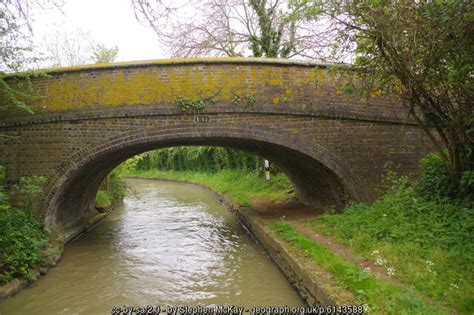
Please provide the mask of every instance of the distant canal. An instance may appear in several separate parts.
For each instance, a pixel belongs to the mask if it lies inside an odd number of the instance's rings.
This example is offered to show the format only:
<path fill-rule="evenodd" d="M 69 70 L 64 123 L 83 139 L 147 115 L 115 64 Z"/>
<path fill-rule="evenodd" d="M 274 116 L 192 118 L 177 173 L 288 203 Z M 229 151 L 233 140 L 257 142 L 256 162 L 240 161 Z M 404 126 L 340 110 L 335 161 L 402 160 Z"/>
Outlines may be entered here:
<path fill-rule="evenodd" d="M 228 304 L 246 307 L 286 305 L 300 307 L 303 303 L 278 269 L 243 229 L 234 215 L 220 205 L 209 192 L 189 185 L 140 179 L 130 179 L 126 180 L 133 192 L 124 200 L 124 206 L 117 210 L 91 232 L 67 246 L 62 262 L 35 285 L 0 303 L 0 314 L 110 314 L 113 306 L 175 305 L 221 305 Z"/>

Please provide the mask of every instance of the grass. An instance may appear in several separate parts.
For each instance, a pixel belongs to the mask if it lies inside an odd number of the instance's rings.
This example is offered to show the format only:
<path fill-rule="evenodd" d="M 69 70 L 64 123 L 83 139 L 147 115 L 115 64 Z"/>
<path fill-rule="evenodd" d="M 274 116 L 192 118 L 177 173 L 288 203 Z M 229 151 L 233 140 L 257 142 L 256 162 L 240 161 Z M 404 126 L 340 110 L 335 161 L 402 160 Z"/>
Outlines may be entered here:
<path fill-rule="evenodd" d="M 126 176 L 142 176 L 150 178 L 159 179 L 178 180 L 196 183 L 204 185 L 219 193 L 224 194 L 229 197 L 232 203 L 244 206 L 250 206 L 251 202 L 251 197 L 256 196 L 266 197 L 274 201 L 280 201 L 289 198 L 288 191 L 292 186 L 284 174 L 278 174 L 272 177 L 269 182 L 254 172 L 250 172 L 239 170 L 226 170 L 214 173 L 207 173 L 191 171 L 160 171 L 156 170 L 138 171 L 131 171 L 127 170 L 122 174 Z"/>
<path fill-rule="evenodd" d="M 314 261 L 318 265 L 327 271 L 331 273 L 335 281 L 345 288 L 353 292 L 358 304 L 367 304 L 369 313 L 384 314 L 447 314 L 447 312 L 436 308 L 430 305 L 421 298 L 416 292 L 403 290 L 396 286 L 384 282 L 376 278 L 370 274 L 362 270 L 354 264 L 346 261 L 323 246 L 318 244 L 299 233 L 290 223 L 283 221 L 271 221 L 270 226 L 276 231 L 277 235 L 281 237 L 302 251 Z"/>
<path fill-rule="evenodd" d="M 393 276 L 405 284 L 462 314 L 474 314 L 474 290 L 473 279 L 474 257 L 474 209 L 452 202 L 447 199 L 431 200 L 421 197 L 419 191 L 405 180 L 401 180 L 382 198 L 370 205 L 362 204 L 352 204 L 339 214 L 324 214 L 313 219 L 311 223 L 315 231 L 321 231 L 325 234 L 335 237 L 337 241 L 349 247 L 362 257 L 373 260 L 379 265 L 393 270 Z"/>

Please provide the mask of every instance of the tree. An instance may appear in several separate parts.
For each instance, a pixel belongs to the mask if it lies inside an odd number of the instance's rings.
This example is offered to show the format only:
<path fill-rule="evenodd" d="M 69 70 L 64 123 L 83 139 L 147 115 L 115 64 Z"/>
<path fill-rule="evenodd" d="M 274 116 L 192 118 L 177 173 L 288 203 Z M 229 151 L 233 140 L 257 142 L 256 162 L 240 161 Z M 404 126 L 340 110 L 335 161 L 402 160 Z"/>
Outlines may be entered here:
<path fill-rule="evenodd" d="M 119 50 L 117 46 L 111 47 L 113 48 L 108 48 L 104 45 L 102 44 L 98 44 L 94 49 L 93 54 L 91 58 L 95 63 L 107 63 L 114 62 L 117 57 L 118 53 Z"/>
<path fill-rule="evenodd" d="M 42 54 L 38 64 L 42 68 L 49 68 L 69 66 L 73 66 L 90 63 L 92 62 L 91 57 L 94 51 L 95 43 L 91 38 L 90 33 L 81 29 L 69 30 L 62 29 L 58 27 L 56 31 L 44 37 L 39 47 L 35 47 L 37 54 Z"/>
<path fill-rule="evenodd" d="M 0 111 L 4 111 L 14 109 L 26 110 L 32 112 L 31 108 L 23 101 L 29 96 L 24 90 L 13 87 L 6 83 L 5 77 L 8 72 L 14 72 L 24 70 L 25 66 L 32 63 L 36 58 L 32 57 L 28 54 L 31 50 L 31 12 L 32 8 L 48 9 L 53 8 L 59 8 L 62 4 L 62 0 L 0 0 L 0 92 L 4 97 L 4 103 L 0 105 Z M 27 81 L 30 75 L 39 75 L 33 72 L 31 73 L 23 73 L 22 76 L 18 76 L 16 80 Z"/>
<path fill-rule="evenodd" d="M 374 0 L 370 1 L 312 1 L 311 14 L 323 14 L 330 23 L 327 36 L 334 39 L 335 47 L 339 57 L 345 54 L 350 54 L 355 57 L 353 66 L 345 69 L 346 73 L 350 73 L 349 78 L 356 74 L 356 80 L 347 85 L 366 95 L 373 93 L 386 93 L 398 95 L 411 116 L 415 119 L 436 146 L 447 164 L 453 182 L 459 189 L 463 177 L 474 178 L 474 118 L 473 114 L 474 48 L 474 3 L 470 1 L 450 1 Z"/>
<path fill-rule="evenodd" d="M 49 34 L 42 39 L 40 47 L 35 47 L 36 55 L 41 55 L 37 64 L 41 68 L 48 68 L 81 65 L 91 63 L 96 63 L 113 62 L 117 56 L 118 52 L 118 47 L 107 48 L 104 44 L 99 44 L 91 37 L 90 33 L 81 29 L 70 30 L 66 30 L 58 28 L 54 33 Z"/>
<path fill-rule="evenodd" d="M 181 57 L 202 56 L 238 56 L 273 57 L 290 58 L 295 56 L 306 57 L 313 57 L 318 55 L 322 43 L 319 42 L 318 25 L 317 20 L 306 16 L 307 0 L 207 0 L 203 1 L 191 0 L 181 5 L 178 1 L 156 0 L 132 0 L 133 5 L 137 19 L 151 26 L 158 36 L 159 40 L 170 49 L 173 56 Z"/>

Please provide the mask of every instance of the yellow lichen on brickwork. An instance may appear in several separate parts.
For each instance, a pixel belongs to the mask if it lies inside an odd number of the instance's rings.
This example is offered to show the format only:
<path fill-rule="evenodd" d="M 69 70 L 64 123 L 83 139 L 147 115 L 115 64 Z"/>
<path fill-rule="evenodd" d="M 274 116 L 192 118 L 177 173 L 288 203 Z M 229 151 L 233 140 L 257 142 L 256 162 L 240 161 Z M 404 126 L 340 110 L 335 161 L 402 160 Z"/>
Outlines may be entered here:
<path fill-rule="evenodd" d="M 51 76 L 47 78 L 32 79 L 33 87 L 37 84 L 36 93 L 42 97 L 33 103 L 34 110 L 39 113 L 52 112 L 74 109 L 99 108 L 113 106 L 174 104 L 178 97 L 193 99 L 213 97 L 219 102 L 231 102 L 236 93 L 244 98 L 251 96 L 256 100 L 255 106 L 265 103 L 275 104 L 286 103 L 290 97 L 295 101 L 305 93 L 316 93 L 321 80 L 325 79 L 324 70 L 285 61 L 270 61 L 262 59 L 237 59 L 233 58 L 226 61 L 213 59 L 192 61 L 186 60 L 129 64 L 106 64 L 102 65 L 66 68 L 51 70 Z"/>

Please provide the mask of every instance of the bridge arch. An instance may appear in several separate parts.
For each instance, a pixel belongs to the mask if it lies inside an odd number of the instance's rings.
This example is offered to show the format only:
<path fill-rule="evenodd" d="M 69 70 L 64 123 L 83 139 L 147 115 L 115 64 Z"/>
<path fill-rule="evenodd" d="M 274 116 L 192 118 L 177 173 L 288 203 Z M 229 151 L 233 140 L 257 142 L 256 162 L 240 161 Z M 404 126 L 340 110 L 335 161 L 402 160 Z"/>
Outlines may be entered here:
<path fill-rule="evenodd" d="M 65 230 L 79 223 L 95 211 L 95 196 L 100 184 L 110 171 L 126 159 L 140 153 L 159 148 L 186 145 L 213 145 L 241 149 L 269 159 L 286 173 L 300 197 L 305 203 L 320 207 L 331 205 L 341 206 L 349 200 L 365 201 L 366 197 L 357 184 L 357 179 L 344 162 L 322 146 L 308 142 L 298 137 L 279 134 L 273 130 L 261 127 L 245 128 L 219 125 L 198 127 L 194 124 L 182 124 L 152 131 L 146 130 L 129 132 L 106 140 L 99 145 L 91 145 L 76 152 L 58 168 L 57 175 L 50 179 L 46 191 L 45 206 L 47 210 L 45 218 L 46 228 L 51 231 Z"/>

